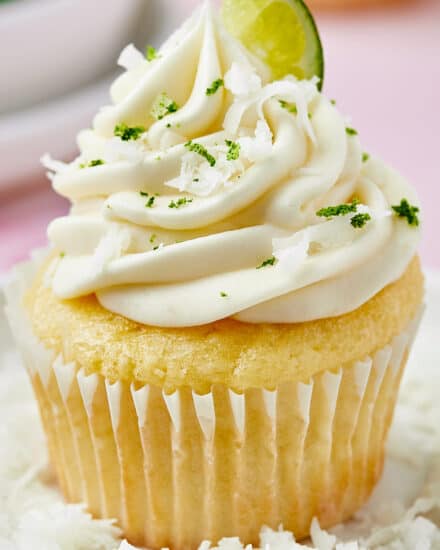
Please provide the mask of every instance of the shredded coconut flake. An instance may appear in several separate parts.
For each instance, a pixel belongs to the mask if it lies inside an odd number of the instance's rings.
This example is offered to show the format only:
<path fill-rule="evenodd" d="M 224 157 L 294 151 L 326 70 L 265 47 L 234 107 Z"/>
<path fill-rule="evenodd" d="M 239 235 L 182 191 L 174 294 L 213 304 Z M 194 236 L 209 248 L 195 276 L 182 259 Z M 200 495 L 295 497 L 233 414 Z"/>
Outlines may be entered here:
<path fill-rule="evenodd" d="M 131 242 L 131 235 L 128 229 L 122 229 L 117 226 L 112 226 L 106 235 L 101 240 L 95 250 L 92 260 L 93 266 L 98 272 L 103 270 L 107 264 L 123 255 L 123 253 L 127 251 Z"/>
<path fill-rule="evenodd" d="M 34 508 L 23 514 L 19 523 L 14 542 L 19 550 L 31 549 L 38 549 L 89 550 L 113 550 L 115 546 L 115 538 L 119 536 L 120 530 L 114 526 L 114 521 L 104 520 L 95 520 L 85 511 L 83 506 L 77 505 L 64 506 L 61 502 L 48 507 Z"/>
<path fill-rule="evenodd" d="M 227 187 L 233 184 L 233 178 L 244 171 L 244 166 L 240 159 L 236 160 L 227 160 L 228 147 L 225 145 L 218 145 L 206 148 L 216 161 L 215 166 L 211 166 L 198 154 L 188 153 L 183 156 L 180 175 L 176 178 L 165 183 L 169 187 L 175 188 L 182 192 L 187 192 L 197 196 L 205 197 L 211 195 L 220 190 L 223 186 Z"/>
<path fill-rule="evenodd" d="M 273 239 L 272 243 L 273 245 L 273 255 L 278 260 L 279 264 L 289 270 L 296 268 L 307 258 L 310 244 L 310 241 L 306 232 L 302 231 L 291 237 L 278 239 Z"/>
<path fill-rule="evenodd" d="M 247 88 L 241 84 L 241 79 L 246 72 L 246 67 L 234 64 L 225 77 L 225 86 L 235 95 L 235 100 L 226 115 L 224 121 L 224 129 L 233 136 L 237 133 L 241 120 L 248 109 L 254 104 L 257 108 L 259 118 L 264 120 L 264 112 L 263 108 L 266 101 L 274 97 L 289 102 L 295 102 L 297 109 L 297 119 L 314 144 L 316 141 L 316 137 L 309 118 L 308 105 L 318 94 L 317 85 L 318 79 L 314 78 L 308 81 L 299 81 L 292 77 L 287 77 L 283 80 L 274 82 L 262 87 L 260 82 L 258 87 L 255 82 Z"/>
<path fill-rule="evenodd" d="M 291 532 L 285 531 L 281 528 L 277 531 L 276 531 L 264 526 L 260 534 L 260 548 L 267 550 L 273 549 L 280 550 L 299 550 L 305 548 L 301 545 L 296 543 L 294 536 Z"/>
<path fill-rule="evenodd" d="M 114 137 L 105 144 L 103 155 L 103 160 L 106 162 L 129 161 L 136 162 L 142 162 L 147 151 L 141 137 L 141 139 L 134 141 L 133 140 L 127 141 L 122 140 L 118 137 Z"/>
<path fill-rule="evenodd" d="M 129 71 L 136 68 L 140 65 L 146 61 L 144 55 L 132 44 L 128 44 L 122 51 L 117 61 L 118 65 Z"/>
<path fill-rule="evenodd" d="M 262 80 L 253 67 L 247 64 L 234 62 L 231 66 L 230 70 L 225 74 L 224 81 L 225 88 L 231 92 L 235 96 L 243 98 L 248 96 L 260 90 L 262 86 Z"/>
<path fill-rule="evenodd" d="M 252 162 L 260 161 L 270 155 L 273 149 L 273 135 L 268 124 L 264 119 L 260 119 L 257 124 L 255 132 L 255 137 L 243 137 L 238 140 L 242 154 L 245 158 Z"/>
<path fill-rule="evenodd" d="M 309 81 L 298 81 L 292 77 L 286 77 L 284 80 L 273 82 L 264 87 L 259 95 L 258 102 L 258 110 L 260 118 L 264 117 L 263 108 L 264 103 L 269 99 L 275 97 L 282 100 L 295 103 L 297 110 L 297 117 L 299 122 L 313 143 L 316 143 L 316 137 L 309 117 L 308 106 L 311 101 L 318 95 L 317 82 L 315 78 Z"/>
<path fill-rule="evenodd" d="M 126 541 L 123 541 L 119 547 L 119 549 L 117 550 L 137 550 L 137 548 L 131 545 Z"/>
<path fill-rule="evenodd" d="M 311 525 L 311 538 L 314 545 L 321 550 L 334 550 L 335 545 L 337 541 L 336 536 L 328 534 L 327 532 L 321 529 L 319 522 L 316 517 L 314 518 Z"/>
<path fill-rule="evenodd" d="M 69 164 L 64 162 L 53 159 L 50 155 L 46 153 L 41 157 L 40 161 L 43 166 L 50 171 L 47 174 L 48 178 L 52 180 L 55 174 L 65 172 L 69 168 Z"/>
<path fill-rule="evenodd" d="M 228 538 L 224 538 L 219 542 L 218 547 L 219 550 L 243 550 L 244 546 L 243 545 L 238 537 L 226 537 Z"/>

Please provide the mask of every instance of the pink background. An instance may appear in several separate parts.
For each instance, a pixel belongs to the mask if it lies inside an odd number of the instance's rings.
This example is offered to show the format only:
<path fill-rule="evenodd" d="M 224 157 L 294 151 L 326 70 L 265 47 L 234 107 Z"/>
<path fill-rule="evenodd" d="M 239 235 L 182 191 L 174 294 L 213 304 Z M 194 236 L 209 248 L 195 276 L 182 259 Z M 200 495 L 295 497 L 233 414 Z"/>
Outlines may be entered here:
<path fill-rule="evenodd" d="M 379 154 L 406 175 L 417 188 L 423 204 L 424 239 L 420 250 L 426 266 L 440 268 L 440 248 L 437 218 L 440 214 L 440 179 L 438 172 L 440 151 L 440 0 L 419 0 L 406 7 L 383 10 L 316 14 L 323 40 L 326 59 L 325 94 L 337 100 L 339 108 L 352 119 L 352 124 L 359 132 L 365 150 Z M 14 191 L 0 196 L 0 271 L 5 271 L 15 262 L 26 257 L 30 249 L 44 245 L 46 240 L 45 231 L 48 221 L 68 211 L 68 203 L 55 195 L 41 173 L 24 189 L 17 185 Z M 162 5 L 173 10 L 173 19 L 180 19 L 196 4 L 195 0 L 177 3 L 173 0 L 162 0 Z M 169 17 L 167 25 L 177 23 Z"/>

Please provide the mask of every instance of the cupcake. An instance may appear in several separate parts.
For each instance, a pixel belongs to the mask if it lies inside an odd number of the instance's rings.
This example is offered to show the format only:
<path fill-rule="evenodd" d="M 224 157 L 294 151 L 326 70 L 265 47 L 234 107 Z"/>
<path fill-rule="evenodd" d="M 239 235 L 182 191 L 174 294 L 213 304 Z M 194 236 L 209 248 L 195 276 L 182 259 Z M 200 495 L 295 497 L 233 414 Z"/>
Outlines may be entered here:
<path fill-rule="evenodd" d="M 118 60 L 126 70 L 111 87 L 112 105 L 100 110 L 91 129 L 79 134 L 80 157 L 68 165 L 45 158 L 56 192 L 72 200 L 70 215 L 53 221 L 48 230 L 51 247 L 17 270 L 8 290 L 8 315 L 38 400 L 52 463 L 67 502 L 84 502 L 95 517 L 115 518 L 130 542 L 151 548 L 194 549 L 204 540 L 238 535 L 244 543 L 257 543 L 261 526 L 284 527 L 300 538 L 307 536 L 314 516 L 325 528 L 347 519 L 366 501 L 381 474 L 386 439 L 403 370 L 419 320 L 423 297 L 423 279 L 416 253 L 419 237 L 419 210 L 413 189 L 393 169 L 362 151 L 356 129 L 347 126 L 336 106 L 318 91 L 318 78 L 273 80 L 269 68 L 232 37 L 206 3 L 157 51 L 150 47 L 145 56 L 130 45 Z"/>

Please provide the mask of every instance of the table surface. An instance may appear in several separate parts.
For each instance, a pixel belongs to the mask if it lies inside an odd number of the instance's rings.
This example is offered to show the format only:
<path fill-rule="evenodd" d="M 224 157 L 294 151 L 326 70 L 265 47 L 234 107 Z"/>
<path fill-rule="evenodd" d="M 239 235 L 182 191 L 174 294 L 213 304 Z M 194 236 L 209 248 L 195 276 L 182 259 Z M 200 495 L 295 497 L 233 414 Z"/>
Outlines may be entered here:
<path fill-rule="evenodd" d="M 438 91 L 440 87 L 440 2 L 436 0 L 419 0 L 400 8 L 366 11 L 330 13 L 318 13 L 317 17 L 323 40 L 326 59 L 325 93 L 336 100 L 341 111 L 351 117 L 353 126 L 358 130 L 365 150 L 380 155 L 405 174 L 418 190 L 423 206 L 424 239 L 420 250 L 425 265 L 440 268 L 440 246 L 436 238 L 438 232 L 436 218 L 440 202 L 440 183 L 437 176 L 437 158 L 440 152 L 440 111 Z M 67 212 L 69 204 L 52 192 L 42 173 L 23 190 L 17 187 L 14 193 L 0 197 L 0 271 L 5 271 L 14 263 L 26 257 L 30 249 L 44 245 L 46 238 L 46 225 L 52 219 Z M 173 16 L 167 19 L 167 26 L 175 25 L 197 1 L 193 0 L 177 3 L 173 0 L 161 0 L 163 10 L 169 9 Z"/>

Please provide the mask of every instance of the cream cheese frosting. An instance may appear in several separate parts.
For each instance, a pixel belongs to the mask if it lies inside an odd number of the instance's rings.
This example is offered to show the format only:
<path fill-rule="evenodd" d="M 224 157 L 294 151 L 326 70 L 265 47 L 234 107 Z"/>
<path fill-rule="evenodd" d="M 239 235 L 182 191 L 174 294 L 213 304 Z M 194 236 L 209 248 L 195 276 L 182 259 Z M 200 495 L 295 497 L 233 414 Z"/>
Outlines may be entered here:
<path fill-rule="evenodd" d="M 249 323 L 294 323 L 340 315 L 355 309 L 402 275 L 416 251 L 421 231 L 392 215 L 391 207 L 405 198 L 417 205 L 415 193 L 403 178 L 376 158 L 363 162 L 360 141 L 333 104 L 317 90 L 317 81 L 299 81 L 292 77 L 273 82 L 268 69 L 227 33 L 208 1 L 168 40 L 150 62 L 131 45 L 122 52 L 119 62 L 126 70 L 111 87 L 112 105 L 103 108 L 94 119 L 93 128 L 79 134 L 80 156 L 69 165 L 45 159 L 56 191 L 73 202 L 70 214 L 51 223 L 48 232 L 51 244 L 63 254 L 54 267 L 52 289 L 58 297 L 68 299 L 94 293 L 103 307 L 143 324 L 167 327 L 184 327 L 204 324 L 230 317 Z M 326 219 L 315 215 L 320 208 L 352 201 L 354 196 L 359 200 L 358 213 L 368 213 L 372 219 L 360 229 L 352 226 L 353 214 Z"/>

